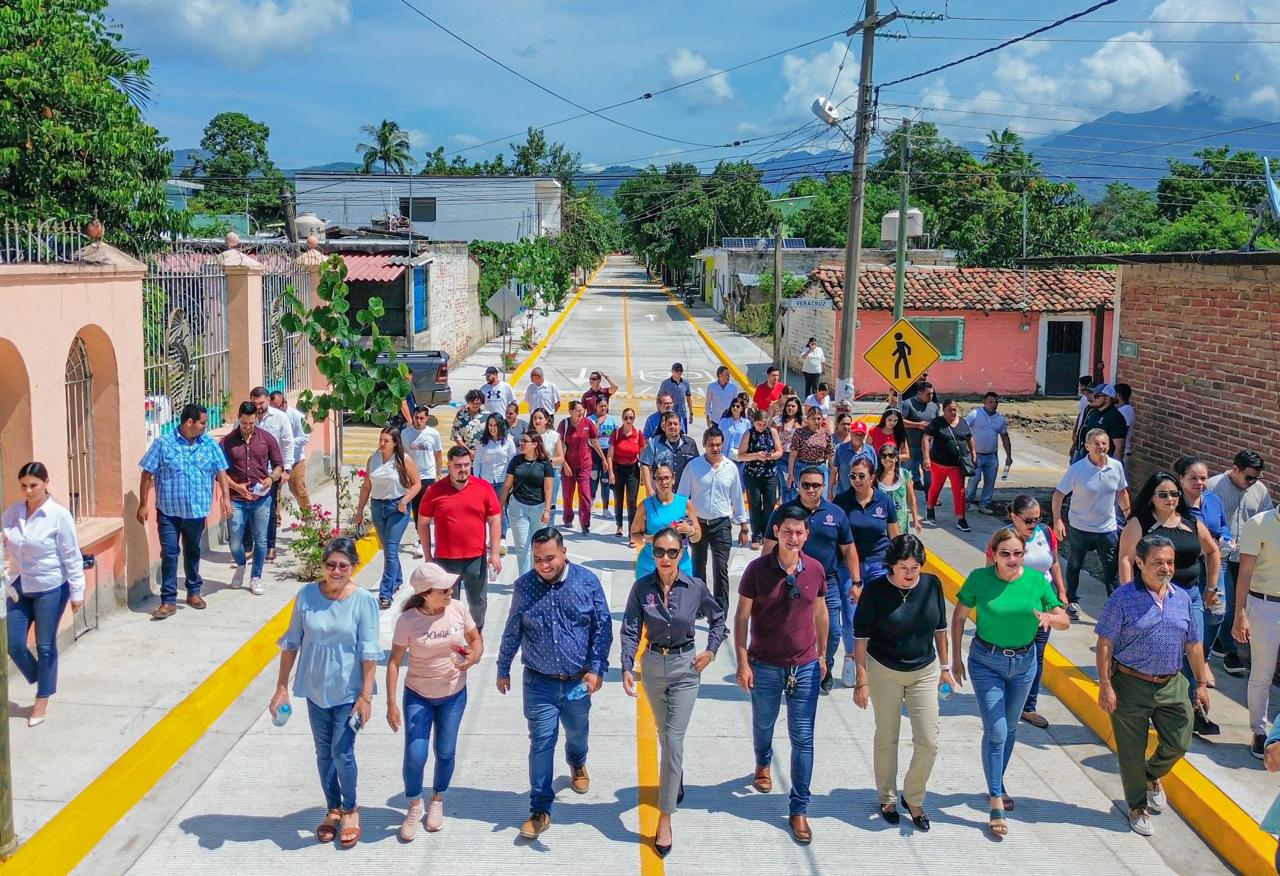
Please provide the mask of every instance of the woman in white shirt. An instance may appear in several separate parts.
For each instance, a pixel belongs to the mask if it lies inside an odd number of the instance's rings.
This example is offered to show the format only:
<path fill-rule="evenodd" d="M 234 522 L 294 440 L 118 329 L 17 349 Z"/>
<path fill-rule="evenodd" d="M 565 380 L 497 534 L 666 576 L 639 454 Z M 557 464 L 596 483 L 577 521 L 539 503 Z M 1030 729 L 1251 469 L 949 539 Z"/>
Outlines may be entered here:
<path fill-rule="evenodd" d="M 1 519 L 9 584 L 7 591 L 7 627 L 9 656 L 27 681 L 37 685 L 36 696 L 28 717 L 28 725 L 34 727 L 45 721 L 49 697 L 56 692 L 58 655 L 56 637 L 59 621 L 69 600 L 74 612 L 83 605 L 85 586 L 82 555 L 79 547 L 74 519 L 69 511 L 48 495 L 48 469 L 40 462 L 29 462 L 19 470 L 18 480 L 24 499 L 9 507 Z M 35 629 L 36 654 L 32 654 L 26 642 L 33 625 Z"/>
<path fill-rule="evenodd" d="M 825 355 L 821 347 L 817 345 L 816 337 L 811 337 L 801 353 L 802 371 L 805 383 L 803 394 L 807 397 L 814 394 L 817 390 L 825 360 Z"/>
<path fill-rule="evenodd" d="M 500 495 L 505 483 L 508 463 L 515 457 L 518 451 L 514 442 L 508 434 L 507 424 L 503 416 L 491 414 L 487 419 L 476 453 L 473 465 L 473 471 L 475 475 L 489 482 L 493 487 L 496 494 Z M 504 507 L 501 528 L 501 537 L 505 539 L 508 528 L 508 518 Z M 505 545 L 500 546 L 502 555 L 506 555 Z"/>
<path fill-rule="evenodd" d="M 418 469 L 420 484 L 419 497 L 438 478 L 438 472 L 443 471 L 442 458 L 442 441 L 438 431 L 430 425 L 429 412 L 425 406 L 420 406 L 413 412 L 413 424 L 401 429 L 401 440 L 406 453 L 412 458 Z M 420 503 L 416 501 L 410 504 L 415 533 L 416 534 Z M 409 545 L 409 551 L 412 556 L 422 557 L 421 547 L 417 544 Z"/>
<path fill-rule="evenodd" d="M 400 541 L 410 519 L 409 507 L 421 489 L 419 470 L 412 457 L 405 454 L 399 430 L 387 426 L 379 435 L 379 447 L 368 460 L 356 511 L 356 520 L 362 521 L 366 504 L 372 499 L 371 517 L 383 547 L 384 566 L 379 588 L 379 606 L 383 611 L 391 607 L 393 595 L 403 582 L 399 553 Z"/>

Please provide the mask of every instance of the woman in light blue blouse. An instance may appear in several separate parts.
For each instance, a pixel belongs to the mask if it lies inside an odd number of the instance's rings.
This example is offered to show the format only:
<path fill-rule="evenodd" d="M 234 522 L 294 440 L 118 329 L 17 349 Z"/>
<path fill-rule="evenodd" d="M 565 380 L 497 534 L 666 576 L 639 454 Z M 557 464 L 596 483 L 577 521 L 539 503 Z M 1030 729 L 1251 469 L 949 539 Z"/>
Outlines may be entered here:
<path fill-rule="evenodd" d="M 724 446 L 726 455 L 738 465 L 740 477 L 743 473 L 743 463 L 738 460 L 738 454 L 742 440 L 751 427 L 751 420 L 746 416 L 747 406 L 741 398 L 735 398 L 730 404 L 725 416 L 721 418 L 718 425 L 724 436 Z"/>
<path fill-rule="evenodd" d="M 304 585 L 296 596 L 289 628 L 279 642 L 281 653 L 277 688 L 268 708 L 275 718 L 281 706 L 289 703 L 288 679 L 296 664 L 293 693 L 305 698 L 328 815 L 316 831 L 317 842 L 331 842 L 337 837 L 345 849 L 356 845 L 361 835 L 356 795 L 357 771 L 354 749 L 356 731 L 369 721 L 376 668 L 383 655 L 379 642 L 379 606 L 374 593 L 357 587 L 352 578 L 359 560 L 353 540 L 344 536 L 332 539 L 323 553 L 323 580 Z"/>

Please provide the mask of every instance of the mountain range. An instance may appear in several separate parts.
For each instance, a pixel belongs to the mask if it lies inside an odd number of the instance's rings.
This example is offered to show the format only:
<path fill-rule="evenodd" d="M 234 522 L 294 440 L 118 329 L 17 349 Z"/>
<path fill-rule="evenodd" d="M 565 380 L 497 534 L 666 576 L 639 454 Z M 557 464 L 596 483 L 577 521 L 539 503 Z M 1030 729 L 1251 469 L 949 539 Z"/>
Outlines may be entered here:
<path fill-rule="evenodd" d="M 1229 114 L 1222 100 L 1197 91 L 1179 102 L 1141 113 L 1112 112 L 1058 134 L 1026 140 L 1027 149 L 1034 154 L 1046 174 L 1075 181 L 1081 193 L 1091 200 L 1100 198 L 1109 182 L 1127 182 L 1140 189 L 1152 190 L 1167 170 L 1167 159 L 1193 160 L 1195 151 L 1212 146 L 1230 146 L 1233 151 L 1248 150 L 1280 157 L 1280 122 Z M 763 183 L 774 195 L 784 190 L 797 178 L 847 170 L 851 158 L 847 152 L 825 150 L 816 152 L 794 151 L 754 163 L 763 171 Z M 611 196 L 626 179 L 640 173 L 640 168 L 628 165 L 612 165 L 597 171 L 579 174 L 574 181 L 583 186 L 594 185 L 603 196 Z M 282 171 L 288 178 L 300 171 L 349 172 L 360 167 L 356 162 L 340 161 Z M 173 174 L 191 165 L 200 152 L 196 149 L 179 149 L 174 152 Z M 979 158 L 985 150 L 985 143 L 962 143 Z"/>

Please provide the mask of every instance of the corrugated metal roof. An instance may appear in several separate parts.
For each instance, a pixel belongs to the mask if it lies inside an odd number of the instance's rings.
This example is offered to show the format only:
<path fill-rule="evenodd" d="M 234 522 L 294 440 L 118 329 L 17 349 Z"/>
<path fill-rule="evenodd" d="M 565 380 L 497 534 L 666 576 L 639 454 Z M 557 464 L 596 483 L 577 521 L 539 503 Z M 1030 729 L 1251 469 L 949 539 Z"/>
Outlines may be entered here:
<path fill-rule="evenodd" d="M 347 267 L 346 281 L 369 282 L 391 282 L 400 277 L 405 271 L 405 266 L 392 264 L 390 255 L 379 254 L 343 253 L 342 257 Z"/>

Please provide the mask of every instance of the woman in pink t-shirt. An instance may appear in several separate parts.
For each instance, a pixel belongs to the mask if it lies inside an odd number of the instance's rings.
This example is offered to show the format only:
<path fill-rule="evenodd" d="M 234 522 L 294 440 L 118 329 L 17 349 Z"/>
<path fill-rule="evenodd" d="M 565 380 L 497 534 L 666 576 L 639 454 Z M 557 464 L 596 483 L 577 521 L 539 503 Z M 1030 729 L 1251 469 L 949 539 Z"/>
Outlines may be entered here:
<path fill-rule="evenodd" d="M 457 737 L 467 699 L 465 670 L 479 662 L 483 654 L 483 639 L 464 601 L 451 598 L 459 577 L 434 563 L 423 563 L 411 575 L 410 584 L 415 594 L 407 599 L 394 628 L 391 653 L 387 665 L 387 720 L 394 733 L 399 731 L 403 718 L 395 697 L 401 662 L 408 652 L 403 711 L 406 732 L 403 771 L 409 806 L 400 829 L 400 839 L 411 842 L 424 815 L 422 792 L 428 745 L 434 730 L 435 765 L 432 796 L 426 808 L 425 825 L 429 832 L 439 831 L 444 823 L 443 794 L 447 791 L 454 768 Z"/>

